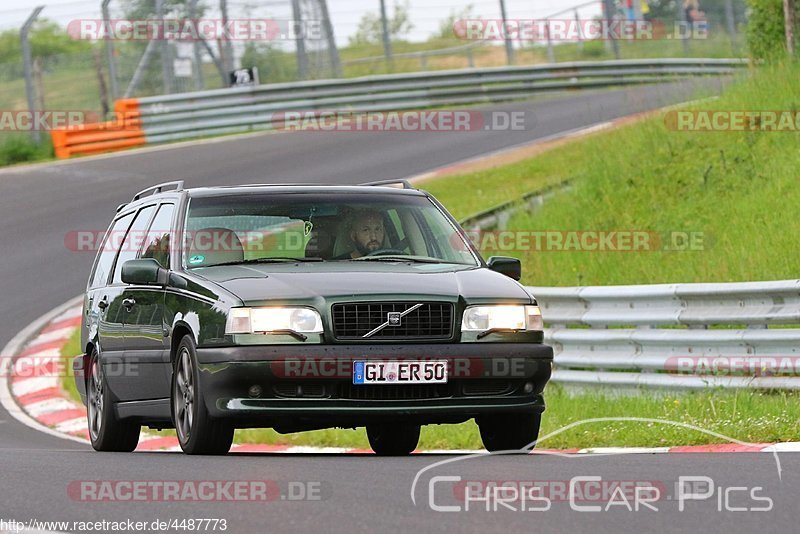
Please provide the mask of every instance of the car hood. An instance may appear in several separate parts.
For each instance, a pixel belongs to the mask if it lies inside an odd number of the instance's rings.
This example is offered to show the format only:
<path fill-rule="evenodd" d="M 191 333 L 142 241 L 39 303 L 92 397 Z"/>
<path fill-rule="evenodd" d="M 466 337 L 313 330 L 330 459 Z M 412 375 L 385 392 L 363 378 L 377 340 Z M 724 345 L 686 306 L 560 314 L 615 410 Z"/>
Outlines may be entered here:
<path fill-rule="evenodd" d="M 461 298 L 468 303 L 497 302 L 531 303 L 531 297 L 520 284 L 508 277 L 485 268 L 436 264 L 422 264 L 363 262 L 328 262 L 317 263 L 245 265 L 210 267 L 192 270 L 194 273 L 218 284 L 241 299 L 245 304 L 254 305 L 278 301 L 304 301 L 308 302 L 358 300 L 367 297 L 371 300 L 396 299 L 434 299 L 454 302 Z"/>

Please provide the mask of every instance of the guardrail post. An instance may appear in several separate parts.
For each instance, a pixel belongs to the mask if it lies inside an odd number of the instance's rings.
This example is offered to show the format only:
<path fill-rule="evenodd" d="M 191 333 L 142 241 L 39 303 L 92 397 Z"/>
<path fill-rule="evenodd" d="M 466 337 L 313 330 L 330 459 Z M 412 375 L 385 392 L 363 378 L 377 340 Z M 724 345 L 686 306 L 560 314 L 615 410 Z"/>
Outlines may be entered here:
<path fill-rule="evenodd" d="M 29 39 L 29 35 L 30 29 L 45 6 L 37 6 L 25 22 L 20 32 L 20 36 L 23 59 L 24 74 L 28 109 L 32 114 L 35 110 L 35 90 L 33 82 L 32 69 L 32 56 Z M 33 139 L 37 144 L 41 142 L 41 134 L 35 127 L 31 132 Z"/>

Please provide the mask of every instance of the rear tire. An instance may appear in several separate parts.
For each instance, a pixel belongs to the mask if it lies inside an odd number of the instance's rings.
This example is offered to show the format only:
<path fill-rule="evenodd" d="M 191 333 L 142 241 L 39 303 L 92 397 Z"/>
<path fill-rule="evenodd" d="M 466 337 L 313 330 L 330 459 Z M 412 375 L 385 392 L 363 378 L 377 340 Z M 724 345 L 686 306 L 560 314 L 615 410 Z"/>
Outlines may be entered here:
<path fill-rule="evenodd" d="M 404 456 L 409 454 L 415 450 L 418 444 L 421 429 L 420 425 L 402 424 L 397 425 L 369 425 L 366 427 L 368 439 L 371 447 L 376 454 L 380 456 Z"/>
<path fill-rule="evenodd" d="M 88 427 L 91 444 L 96 451 L 115 452 L 131 452 L 135 450 L 138 444 L 141 426 L 133 422 L 118 419 L 115 414 L 113 398 L 107 385 L 97 349 L 95 347 L 90 357 L 88 369 L 89 373 L 86 382 Z"/>
<path fill-rule="evenodd" d="M 477 420 L 483 444 L 487 451 L 493 452 L 517 450 L 521 452 L 527 452 L 534 448 L 533 444 L 538 438 L 541 420 L 541 412 L 531 414 L 501 414 Z"/>
<path fill-rule="evenodd" d="M 170 402 L 173 420 L 180 445 L 184 453 L 192 455 L 223 455 L 228 453 L 232 444 L 234 431 L 233 426 L 223 420 L 212 418 L 208 412 L 199 385 L 199 373 L 194 342 L 190 336 L 184 336 L 179 343 L 175 359 Z"/>

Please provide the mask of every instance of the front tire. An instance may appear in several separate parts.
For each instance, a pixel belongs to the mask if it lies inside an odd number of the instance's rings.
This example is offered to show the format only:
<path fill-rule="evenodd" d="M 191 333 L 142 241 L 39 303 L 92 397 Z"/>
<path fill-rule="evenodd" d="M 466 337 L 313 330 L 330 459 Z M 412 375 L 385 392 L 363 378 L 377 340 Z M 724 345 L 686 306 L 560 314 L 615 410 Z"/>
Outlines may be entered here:
<path fill-rule="evenodd" d="M 95 347 L 91 355 L 89 365 L 89 374 L 86 385 L 87 399 L 87 414 L 89 435 L 92 446 L 96 451 L 115 452 L 131 452 L 135 450 L 138 444 L 141 426 L 131 421 L 120 420 L 115 416 L 112 396 L 105 379 L 98 351 Z"/>
<path fill-rule="evenodd" d="M 194 342 L 190 336 L 185 336 L 179 344 L 176 355 L 171 390 L 171 403 L 172 415 L 181 449 L 187 454 L 224 455 L 229 451 L 232 444 L 234 431 L 233 426 L 222 420 L 212 418 L 208 412 L 199 385 L 199 373 Z"/>
<path fill-rule="evenodd" d="M 376 454 L 380 456 L 404 456 L 409 454 L 417 447 L 420 434 L 420 425 L 400 424 L 398 425 L 369 425 L 366 427 L 368 439 L 371 447 Z"/>
<path fill-rule="evenodd" d="M 534 443 L 538 438 L 541 420 L 541 412 L 531 414 L 505 414 L 488 417 L 477 421 L 484 446 L 488 452 L 507 451 L 517 450 L 523 453 L 533 449 Z"/>

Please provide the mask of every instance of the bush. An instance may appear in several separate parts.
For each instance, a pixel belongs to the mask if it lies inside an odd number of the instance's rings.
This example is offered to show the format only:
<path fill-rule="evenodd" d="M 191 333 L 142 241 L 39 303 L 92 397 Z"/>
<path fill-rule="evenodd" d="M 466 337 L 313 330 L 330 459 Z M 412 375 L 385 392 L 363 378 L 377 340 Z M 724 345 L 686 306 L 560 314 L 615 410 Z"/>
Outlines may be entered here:
<path fill-rule="evenodd" d="M 748 5 L 750 9 L 750 14 L 746 32 L 748 45 L 751 56 L 756 59 L 774 60 L 786 55 L 784 23 L 784 16 L 782 0 L 748 0 Z"/>
<path fill-rule="evenodd" d="M 36 144 L 29 136 L 20 134 L 18 135 L 11 135 L 0 141 L 0 166 L 12 165 L 19 163 L 35 161 L 48 158 L 52 156 L 52 149 L 49 142 L 45 141 L 41 146 Z M 46 138 L 45 133 L 42 138 Z"/>

